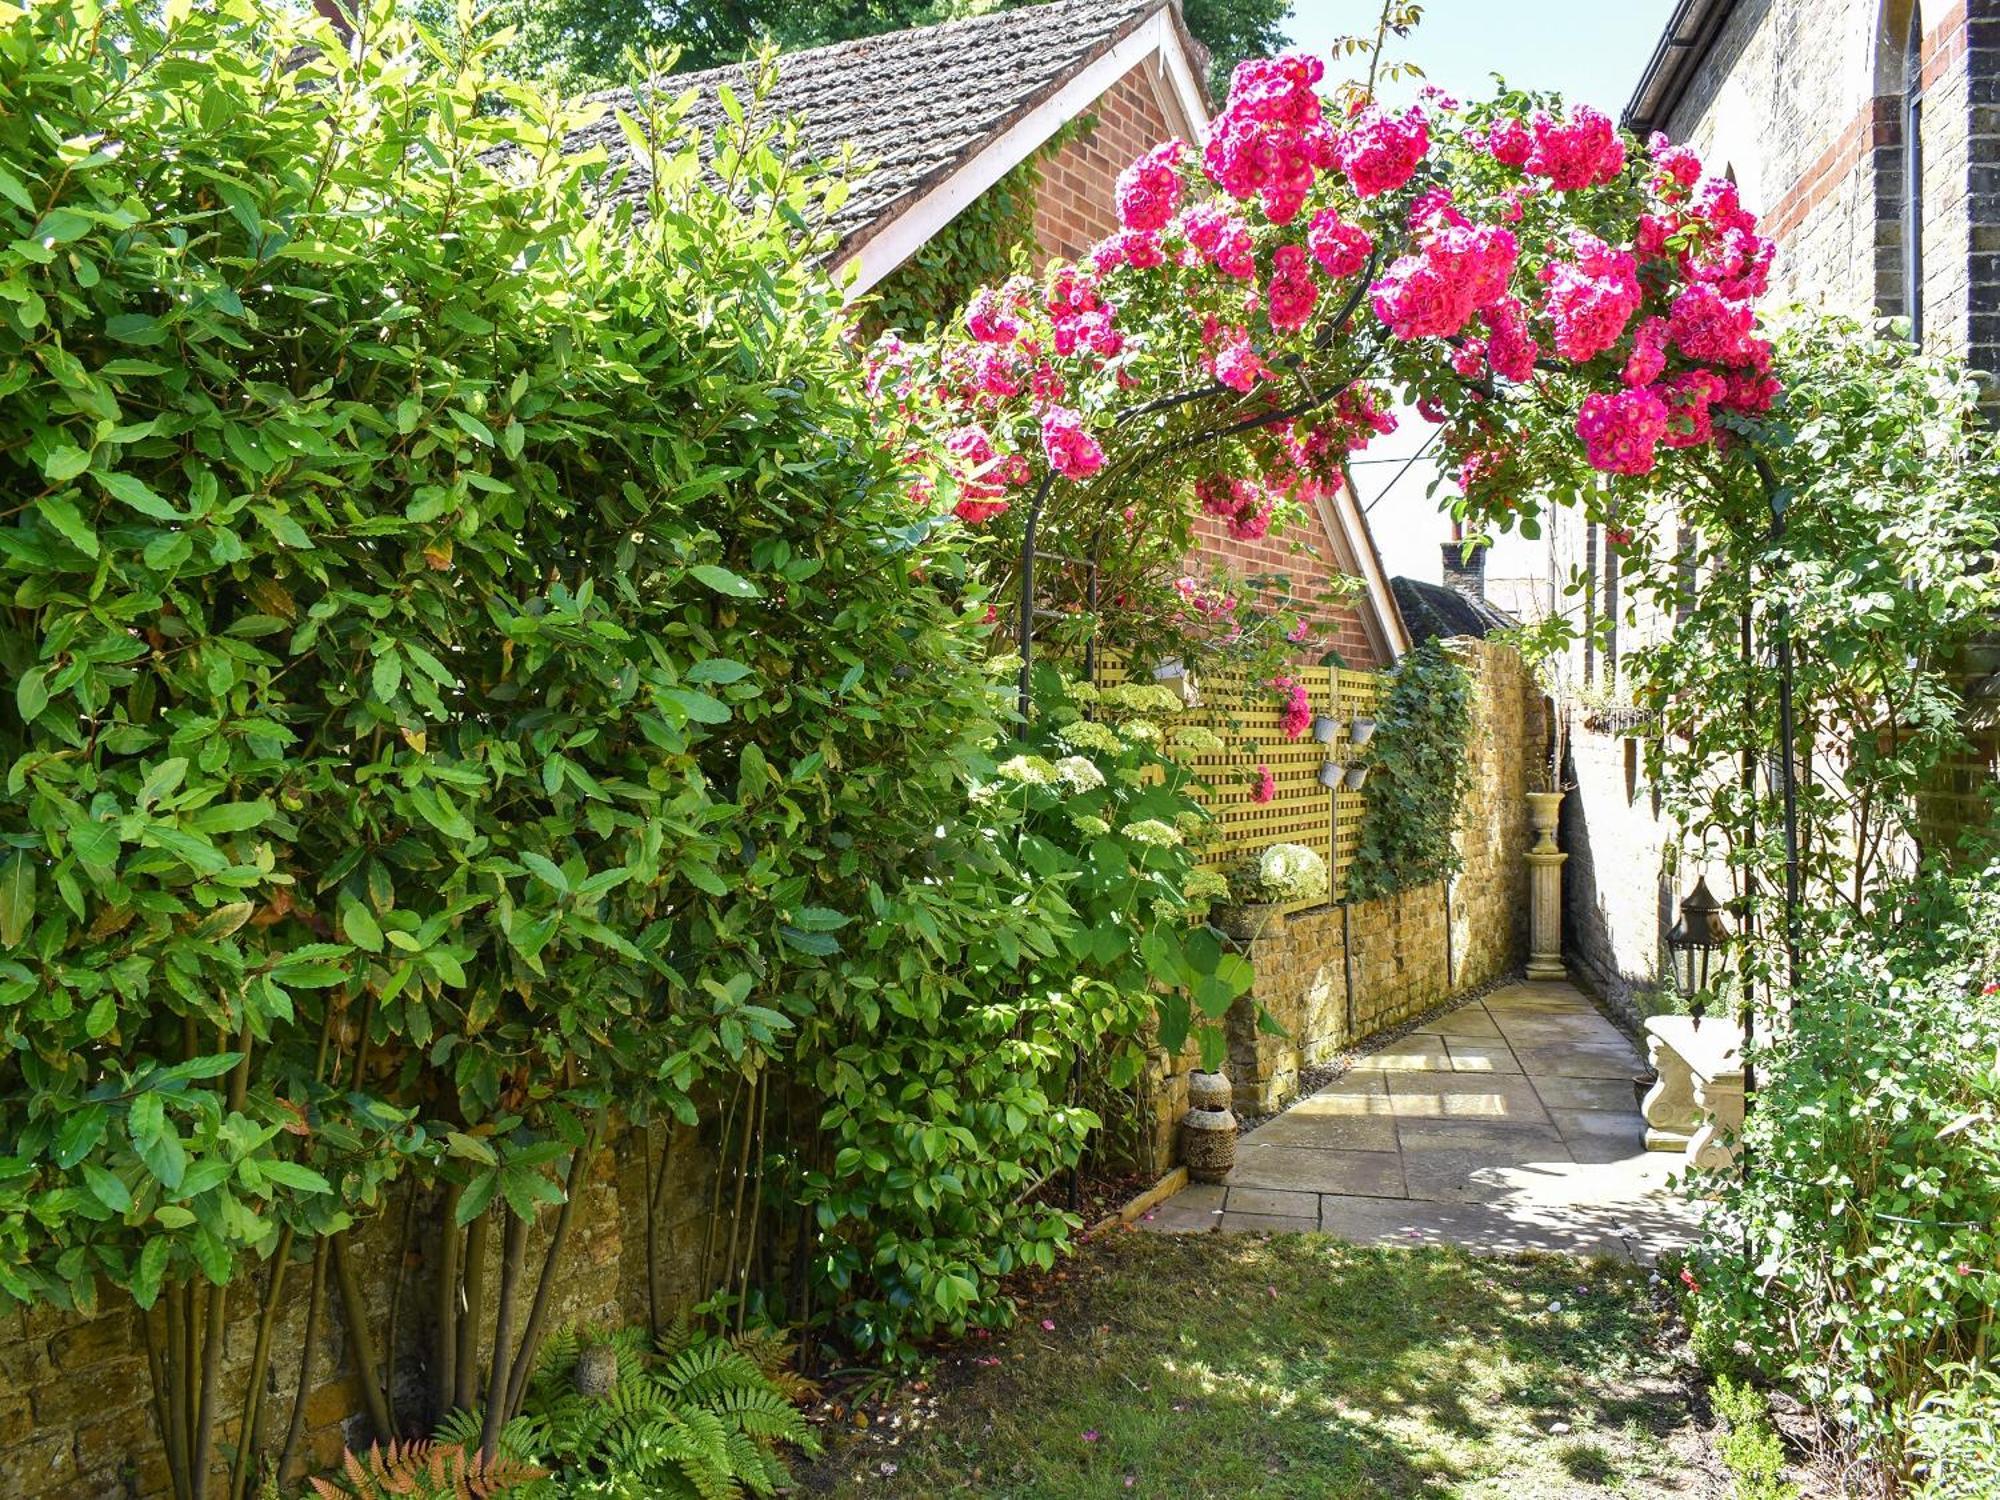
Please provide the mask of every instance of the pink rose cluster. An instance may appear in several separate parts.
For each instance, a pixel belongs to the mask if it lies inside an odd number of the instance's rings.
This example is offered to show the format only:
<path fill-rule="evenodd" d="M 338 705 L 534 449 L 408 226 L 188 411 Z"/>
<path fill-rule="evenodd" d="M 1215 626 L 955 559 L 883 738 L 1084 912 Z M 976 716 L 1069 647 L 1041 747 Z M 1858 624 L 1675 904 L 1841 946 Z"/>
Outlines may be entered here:
<path fill-rule="evenodd" d="M 1482 318 L 1488 333 L 1484 351 L 1487 362 L 1495 373 L 1510 381 L 1525 382 L 1530 379 L 1541 352 L 1539 344 L 1529 333 L 1521 304 L 1510 295 L 1500 298 L 1482 311 Z"/>
<path fill-rule="evenodd" d="M 1583 230 L 1571 231 L 1572 261 L 1550 261 L 1541 274 L 1548 288 L 1546 310 L 1554 331 L 1555 348 L 1567 361 L 1584 362 L 1616 345 L 1643 299 L 1634 255 L 1614 248 Z"/>
<path fill-rule="evenodd" d="M 1400 113 L 1390 113 L 1370 104 L 1357 112 L 1336 145 L 1336 163 L 1347 176 L 1357 196 L 1365 200 L 1401 188 L 1409 181 L 1429 150 L 1430 141 L 1427 116 L 1419 105 Z"/>
<path fill-rule="evenodd" d="M 1251 232 L 1248 226 L 1220 204 L 1209 202 L 1192 206 L 1178 220 L 1178 229 L 1187 246 L 1181 264 L 1206 263 L 1224 275 L 1237 279 L 1253 278 L 1256 270 Z"/>
<path fill-rule="evenodd" d="M 1303 684 L 1288 676 L 1282 676 L 1271 680 L 1269 686 L 1278 693 L 1282 701 L 1279 718 L 1280 731 L 1290 740 L 1298 740 L 1307 732 L 1313 717 L 1308 691 Z"/>
<path fill-rule="evenodd" d="M 1080 268 L 1066 265 L 1058 267 L 1051 279 L 1044 306 L 1051 319 L 1053 352 L 1060 357 L 1070 357 L 1082 350 L 1104 359 L 1119 353 L 1124 340 L 1115 327 L 1115 309 L 1100 300 L 1094 275 Z"/>
<path fill-rule="evenodd" d="M 1565 122 L 1539 112 L 1532 121 L 1532 146 L 1523 163 L 1528 172 L 1549 178 L 1552 187 L 1559 191 L 1571 191 L 1612 183 L 1622 174 L 1626 160 L 1625 147 L 1611 119 L 1585 104 L 1572 107 Z"/>
<path fill-rule="evenodd" d="M 1584 442 L 1589 463 L 1603 472 L 1627 475 L 1644 475 L 1655 467 L 1657 443 L 1667 430 L 1669 415 L 1665 402 L 1650 388 L 1625 389 L 1614 393 L 1596 392 L 1584 398 L 1575 429 Z"/>
<path fill-rule="evenodd" d="M 1177 169 L 1185 146 L 1178 138 L 1153 147 L 1129 166 L 1117 179 L 1115 193 L 1120 222 L 1127 230 L 1158 231 L 1169 223 L 1180 202 L 1182 183 Z"/>
<path fill-rule="evenodd" d="M 945 447 L 957 476 L 960 499 L 954 507 L 954 515 L 969 525 L 982 525 L 1009 510 L 1003 479 L 1018 483 L 1025 479 L 1026 462 L 1016 453 L 1005 465 L 997 461 L 997 452 L 986 429 L 973 423 L 955 430 L 946 440 Z"/>
<path fill-rule="evenodd" d="M 1307 227 L 1307 247 L 1327 277 L 1339 279 L 1356 274 L 1365 267 L 1373 250 L 1373 240 L 1365 229 L 1343 221 L 1335 209 L 1327 208 L 1316 214 Z"/>
<path fill-rule="evenodd" d="M 1268 316 L 1272 328 L 1279 332 L 1292 332 L 1306 326 L 1317 303 L 1319 290 L 1304 248 L 1294 243 L 1278 246 L 1274 253 L 1273 272 L 1266 290 Z"/>
<path fill-rule="evenodd" d="M 1519 250 L 1513 232 L 1497 226 L 1471 224 L 1449 209 L 1430 216 L 1416 253 L 1400 257 L 1372 287 L 1376 314 L 1398 339 L 1455 336 L 1473 316 L 1505 298 Z"/>
<path fill-rule="evenodd" d="M 1288 223 L 1299 211 L 1319 172 L 1334 165 L 1335 140 L 1323 117 L 1322 101 L 1313 87 L 1324 75 L 1324 64 L 1310 54 L 1290 53 L 1276 58 L 1247 60 L 1236 67 L 1225 106 L 1209 127 L 1202 163 L 1210 180 L 1239 202 L 1259 198 L 1269 221 Z"/>
<path fill-rule="evenodd" d="M 1056 473 L 1072 480 L 1086 478 L 1098 471 L 1106 461 L 1102 445 L 1088 432 L 1078 412 L 1060 405 L 1050 405 L 1043 414 L 1040 425 L 1043 444 L 1050 466 Z"/>
<path fill-rule="evenodd" d="M 1239 540 L 1260 539 L 1268 533 L 1274 506 L 1272 497 L 1251 480 L 1215 474 L 1196 481 L 1195 493 L 1203 513 L 1226 522 L 1231 536 Z"/>
<path fill-rule="evenodd" d="M 1261 380 L 1272 377 L 1276 373 L 1264 360 L 1253 344 L 1248 328 L 1236 326 L 1218 331 L 1213 352 L 1208 362 L 1217 381 L 1230 388 L 1246 394 L 1254 389 Z"/>

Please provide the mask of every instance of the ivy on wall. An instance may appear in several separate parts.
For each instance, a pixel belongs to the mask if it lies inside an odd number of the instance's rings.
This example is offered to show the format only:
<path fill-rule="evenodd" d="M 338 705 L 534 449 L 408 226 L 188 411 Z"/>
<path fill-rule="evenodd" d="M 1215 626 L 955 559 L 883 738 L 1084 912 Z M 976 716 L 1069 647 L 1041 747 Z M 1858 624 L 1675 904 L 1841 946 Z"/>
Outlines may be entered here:
<path fill-rule="evenodd" d="M 1371 900 L 1446 879 L 1463 866 L 1453 839 L 1469 781 L 1467 750 L 1471 724 L 1472 678 L 1464 663 L 1435 638 L 1416 647 L 1398 664 L 1392 686 L 1377 715 L 1378 727 L 1370 746 L 1372 774 L 1367 784 L 1367 807 L 1358 847 L 1349 868 L 1347 890 L 1351 900 Z"/>
<path fill-rule="evenodd" d="M 876 302 L 863 323 L 870 338 L 892 328 L 918 335 L 944 322 L 960 310 L 980 286 L 1000 284 L 1018 270 L 1030 270 L 1037 200 L 1043 184 L 1042 166 L 1072 141 L 1087 137 L 1097 126 L 1096 116 L 1086 114 L 1064 123 L 1042 146 L 1008 171 L 876 286 Z"/>

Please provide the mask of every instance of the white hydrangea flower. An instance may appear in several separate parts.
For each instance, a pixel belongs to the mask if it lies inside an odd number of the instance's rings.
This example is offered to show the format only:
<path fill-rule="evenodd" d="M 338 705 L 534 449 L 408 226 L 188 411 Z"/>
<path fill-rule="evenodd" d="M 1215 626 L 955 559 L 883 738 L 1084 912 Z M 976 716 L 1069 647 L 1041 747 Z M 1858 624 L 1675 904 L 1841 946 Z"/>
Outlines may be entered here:
<path fill-rule="evenodd" d="M 1172 741 L 1176 747 L 1198 754 L 1220 752 L 1224 747 L 1224 740 L 1213 730 L 1203 725 L 1181 725 L 1172 730 Z"/>
<path fill-rule="evenodd" d="M 1312 850 L 1299 844 L 1277 843 L 1264 849 L 1258 859 L 1258 876 L 1267 900 L 1285 902 L 1309 899 L 1325 894 L 1330 886 L 1325 860 Z"/>
<path fill-rule="evenodd" d="M 1141 713 L 1170 713 L 1178 711 L 1184 706 L 1180 694 L 1176 691 L 1156 683 L 1144 682 L 1128 682 L 1102 691 L 1100 697 L 1104 703 Z"/>
<path fill-rule="evenodd" d="M 1058 733 L 1059 740 L 1072 751 L 1095 751 L 1116 755 L 1125 748 L 1124 744 L 1108 726 L 1092 720 L 1080 720 L 1063 727 Z"/>
<path fill-rule="evenodd" d="M 1070 791 L 1080 793 L 1096 789 L 1105 785 L 1105 778 L 1096 765 L 1086 757 L 1079 755 L 1071 755 L 1055 762 L 1054 769 L 1059 778 Z"/>
<path fill-rule="evenodd" d="M 1126 837 L 1137 843 L 1157 847 L 1172 847 L 1182 843 L 1182 836 L 1179 831 L 1169 824 L 1157 819 L 1144 819 L 1126 825 L 1123 832 Z"/>
<path fill-rule="evenodd" d="M 1020 784 L 1046 786 L 1055 783 L 1058 778 L 1057 770 L 1049 761 L 1039 755 L 1021 754 L 1002 762 L 997 768 L 997 773 L 1003 778 Z"/>
<path fill-rule="evenodd" d="M 1119 727 L 1119 731 L 1127 740 L 1137 743 L 1156 744 L 1162 739 L 1162 733 L 1158 726 L 1145 719 L 1131 719 L 1123 722 Z"/>
<path fill-rule="evenodd" d="M 1071 820 L 1073 827 L 1080 833 L 1087 837 L 1100 837 L 1109 833 L 1111 829 L 1110 823 L 1098 815 L 1074 815 Z"/>
<path fill-rule="evenodd" d="M 1226 899 L 1229 893 L 1228 880 L 1218 872 L 1199 868 L 1189 874 L 1183 888 L 1183 895 L 1191 904 Z"/>

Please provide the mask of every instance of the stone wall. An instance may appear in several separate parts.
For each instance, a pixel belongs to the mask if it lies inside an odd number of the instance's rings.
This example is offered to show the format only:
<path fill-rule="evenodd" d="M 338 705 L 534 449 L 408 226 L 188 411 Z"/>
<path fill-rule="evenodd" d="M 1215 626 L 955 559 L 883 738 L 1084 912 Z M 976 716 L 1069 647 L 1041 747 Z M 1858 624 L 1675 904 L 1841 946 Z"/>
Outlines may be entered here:
<path fill-rule="evenodd" d="M 1573 976 L 1634 1023 L 1650 1013 L 1665 935 L 1673 921 L 1677 895 L 1668 871 L 1666 850 L 1673 834 L 1645 777 L 1645 745 L 1640 738 L 1579 725 L 1572 726 L 1567 774 L 1572 787 L 1562 809 L 1558 843 L 1570 855 L 1564 869 L 1565 956 Z"/>
<path fill-rule="evenodd" d="M 0 1318 L 0 1495 L 12 1500 L 102 1500 L 167 1494 L 170 1485 L 153 1418 L 145 1349 L 135 1308 L 107 1290 L 101 1314 L 88 1318 L 41 1308 Z M 412 1433 L 427 1431 L 433 1414 L 432 1377 L 425 1355 L 434 1321 L 434 1273 L 441 1194 L 391 1194 L 382 1212 L 350 1232 L 357 1280 L 378 1343 L 395 1327 L 389 1391 L 399 1426 Z M 646 1317 L 645 1160 L 637 1136 L 630 1135 L 601 1153 L 579 1204 L 554 1290 L 548 1327 L 611 1327 Z M 313 1468 L 337 1463 L 343 1447 L 370 1441 L 362 1393 L 329 1264 L 300 1452 Z M 692 1300 L 698 1280 L 709 1156 L 692 1133 L 681 1131 L 662 1198 L 660 1283 L 668 1306 Z M 263 1449 L 275 1459 L 289 1426 L 304 1351 L 311 1262 L 296 1258 L 288 1268 L 278 1301 L 262 1419 Z M 217 1427 L 218 1449 L 234 1449 L 259 1316 L 270 1286 L 268 1265 L 230 1290 L 223 1358 L 225 1397 Z M 549 1212 L 529 1240 L 528 1265 L 536 1267 L 555 1216 Z M 500 1248 L 496 1232 L 489 1260 L 489 1286 L 497 1286 Z"/>
<path fill-rule="evenodd" d="M 1284 1028 L 1278 1036 L 1258 1026 L 1253 1005 L 1240 1004 L 1228 1017 L 1229 1068 L 1239 1111 L 1267 1114 L 1298 1094 L 1300 1073 L 1458 993 L 1490 982 L 1514 969 L 1524 957 L 1527 929 L 1527 774 L 1545 751 L 1542 698 L 1516 652 L 1487 642 L 1458 642 L 1475 674 L 1474 718 L 1468 748 L 1471 776 L 1459 837 L 1465 867 L 1455 879 L 1369 902 L 1319 907 L 1271 921 L 1248 945 L 1257 980 L 1251 998 Z M 1160 1092 L 1162 1115 L 1174 1093 L 1170 1082 Z"/>

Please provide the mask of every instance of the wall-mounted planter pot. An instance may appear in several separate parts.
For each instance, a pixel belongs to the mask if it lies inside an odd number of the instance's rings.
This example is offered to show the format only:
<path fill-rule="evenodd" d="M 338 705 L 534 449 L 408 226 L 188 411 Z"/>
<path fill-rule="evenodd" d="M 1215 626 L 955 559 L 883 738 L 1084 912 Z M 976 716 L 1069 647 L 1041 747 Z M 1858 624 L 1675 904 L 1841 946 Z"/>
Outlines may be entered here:
<path fill-rule="evenodd" d="M 1334 719 L 1324 716 L 1318 716 L 1313 721 L 1311 730 L 1314 741 L 1323 745 L 1329 745 L 1333 743 L 1338 733 L 1339 725 Z"/>
<path fill-rule="evenodd" d="M 1153 668 L 1153 676 L 1158 683 L 1177 693 L 1185 707 L 1194 708 L 1202 705 L 1198 681 L 1194 674 L 1188 670 L 1183 662 L 1176 658 L 1163 661 Z"/>
<path fill-rule="evenodd" d="M 1331 790 L 1337 789 L 1342 785 L 1348 769 L 1340 762 L 1329 760 L 1324 762 L 1318 773 L 1319 784 Z"/>
<path fill-rule="evenodd" d="M 1354 746 L 1358 748 L 1366 745 L 1372 738 L 1377 726 L 1375 718 L 1367 716 L 1356 716 L 1352 722 L 1351 739 Z"/>
<path fill-rule="evenodd" d="M 1359 791 L 1364 786 L 1369 774 L 1370 767 L 1364 764 L 1347 768 L 1344 778 L 1345 789 L 1352 791 Z"/>

